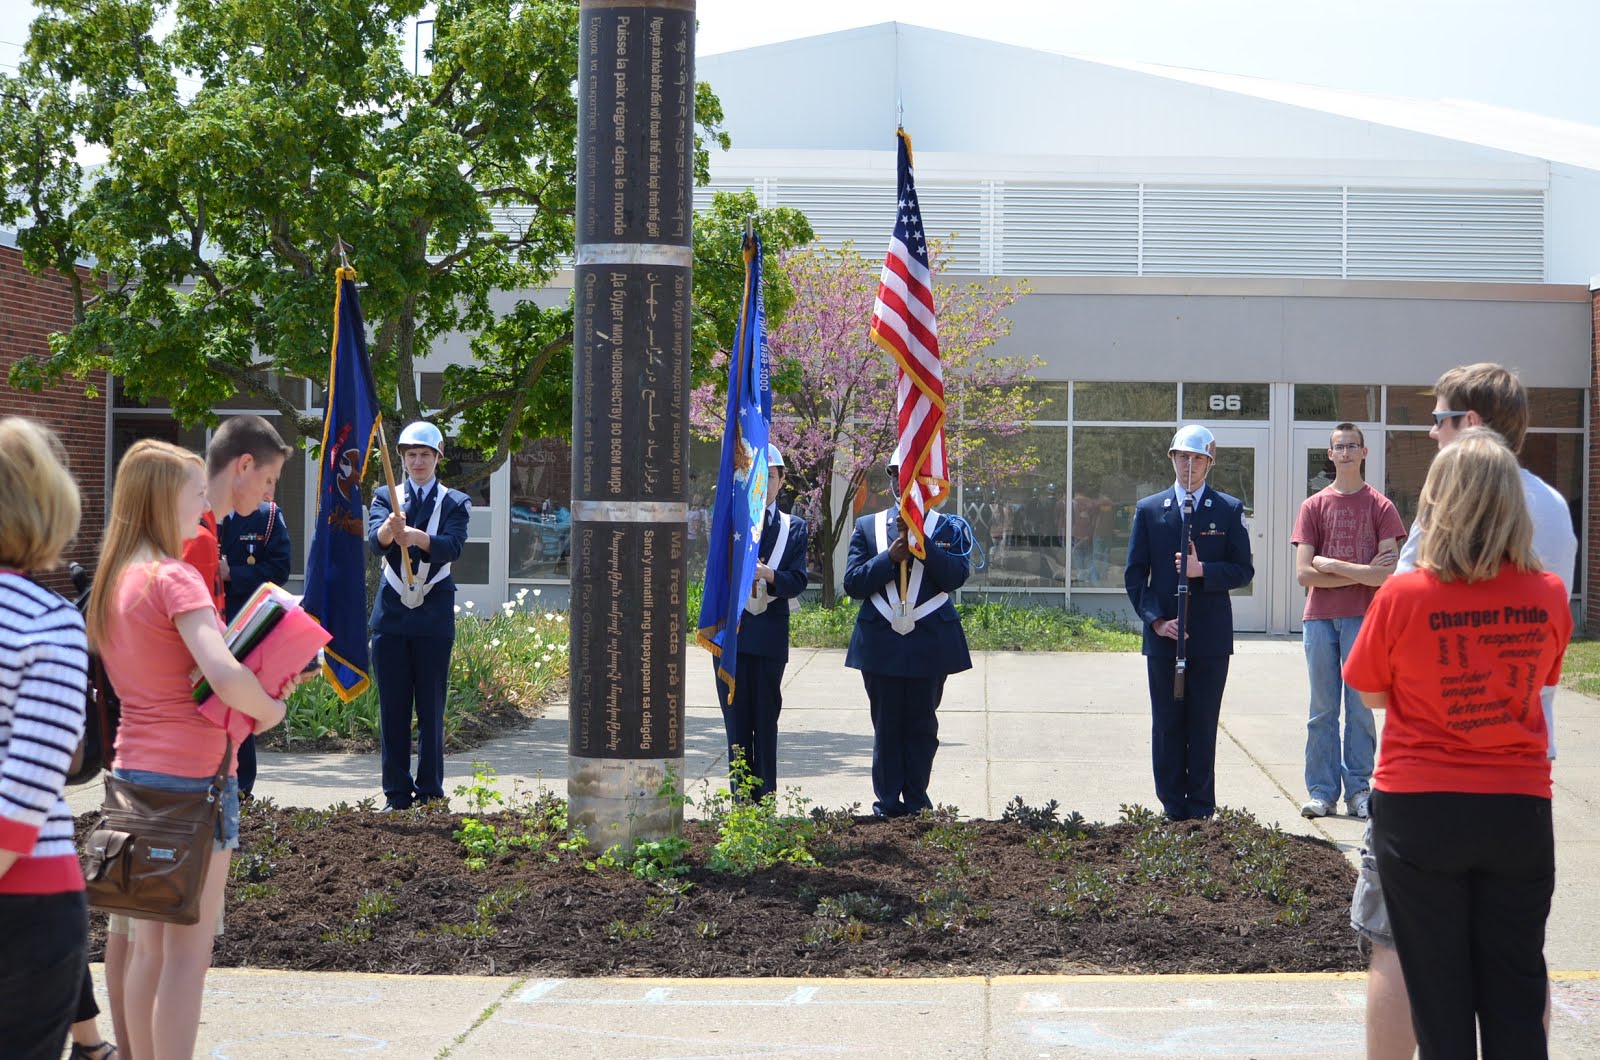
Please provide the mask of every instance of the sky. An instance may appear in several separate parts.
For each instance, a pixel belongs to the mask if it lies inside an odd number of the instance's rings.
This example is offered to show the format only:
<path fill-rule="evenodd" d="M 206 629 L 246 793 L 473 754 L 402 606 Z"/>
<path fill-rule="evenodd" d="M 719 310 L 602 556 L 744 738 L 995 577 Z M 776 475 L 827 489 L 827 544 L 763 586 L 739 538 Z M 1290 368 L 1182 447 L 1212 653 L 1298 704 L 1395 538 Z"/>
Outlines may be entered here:
<path fill-rule="evenodd" d="M 699 53 L 708 54 L 890 21 L 896 21 L 1063 53 L 1165 64 L 1398 95 L 1469 99 L 1600 126 L 1600 92 L 1594 92 L 1596 0 L 1132 0 L 800 0 L 698 0 Z M 0 0 L 0 72 L 13 69 L 32 14 L 31 0 Z"/>

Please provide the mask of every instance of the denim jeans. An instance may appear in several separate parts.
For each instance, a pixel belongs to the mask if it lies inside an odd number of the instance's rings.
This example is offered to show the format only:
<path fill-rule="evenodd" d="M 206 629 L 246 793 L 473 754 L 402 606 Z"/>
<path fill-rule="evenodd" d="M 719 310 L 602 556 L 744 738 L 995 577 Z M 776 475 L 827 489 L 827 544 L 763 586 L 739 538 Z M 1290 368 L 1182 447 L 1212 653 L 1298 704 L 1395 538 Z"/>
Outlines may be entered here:
<path fill-rule="evenodd" d="M 1342 667 L 1362 626 L 1362 616 L 1331 619 L 1307 619 L 1303 624 L 1303 641 L 1308 669 L 1310 699 L 1305 758 L 1305 785 L 1311 798 L 1337 803 L 1342 785 L 1345 799 L 1370 789 L 1376 746 L 1375 723 L 1371 710 L 1362 703 L 1358 691 L 1343 684 Z M 1341 699 L 1344 707 L 1342 754 L 1339 722 Z"/>
<path fill-rule="evenodd" d="M 213 848 L 216 852 L 239 849 L 240 808 L 238 780 L 229 776 L 221 797 L 221 811 L 217 821 Z M 202 792 L 208 790 L 214 776 L 192 778 L 157 772 L 116 768 L 113 772 L 118 778 L 170 792 Z"/>

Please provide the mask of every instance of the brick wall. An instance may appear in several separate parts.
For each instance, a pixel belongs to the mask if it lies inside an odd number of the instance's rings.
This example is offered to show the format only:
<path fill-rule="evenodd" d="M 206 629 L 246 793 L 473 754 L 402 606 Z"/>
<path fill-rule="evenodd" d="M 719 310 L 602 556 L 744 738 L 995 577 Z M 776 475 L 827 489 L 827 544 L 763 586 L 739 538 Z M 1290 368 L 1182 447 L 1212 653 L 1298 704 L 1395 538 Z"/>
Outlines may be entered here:
<path fill-rule="evenodd" d="M 79 533 L 66 557 L 93 568 L 107 509 L 105 459 L 109 449 L 105 417 L 106 373 L 97 373 L 88 380 L 68 380 L 39 394 L 16 389 L 4 381 L 4 374 L 24 353 L 46 353 L 50 333 L 66 330 L 72 323 L 71 291 L 66 281 L 56 274 L 34 275 L 24 267 L 19 250 L 0 244 L 0 415 L 25 415 L 46 423 L 57 431 L 68 450 L 70 466 L 80 488 L 83 514 Z M 62 574 L 45 579 L 59 590 L 70 593 L 69 584 Z M 90 399 L 83 392 L 91 382 L 102 396 Z"/>

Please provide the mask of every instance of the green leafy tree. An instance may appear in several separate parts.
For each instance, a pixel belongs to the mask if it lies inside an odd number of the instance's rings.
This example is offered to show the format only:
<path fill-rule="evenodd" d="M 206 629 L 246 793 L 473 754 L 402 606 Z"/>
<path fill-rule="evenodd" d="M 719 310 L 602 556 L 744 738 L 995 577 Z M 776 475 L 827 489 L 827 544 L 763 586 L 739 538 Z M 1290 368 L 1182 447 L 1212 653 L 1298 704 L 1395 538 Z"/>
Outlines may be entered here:
<path fill-rule="evenodd" d="M 490 455 L 485 475 L 533 436 L 564 435 L 570 428 L 571 306 L 537 298 L 572 252 L 576 178 L 577 0 L 440 0 L 422 73 L 408 68 L 404 32 L 423 0 L 217 0 L 40 0 L 19 71 L 0 80 L 0 224 L 15 226 L 29 267 L 59 270 L 73 284 L 75 327 L 53 338 L 49 356 L 21 360 L 10 373 L 13 384 L 33 388 L 103 368 L 117 374 L 133 399 L 162 398 L 185 423 L 205 420 L 217 404 L 241 392 L 278 411 L 303 435 L 321 430 L 272 376 L 326 381 L 333 269 L 341 236 L 360 275 L 375 372 L 392 418 L 457 421 L 459 440 Z M 452 331 L 469 337 L 472 363 L 445 369 L 442 400 L 428 408 L 412 384 L 419 359 Z M 716 347 L 708 322 L 730 319 L 718 262 L 699 266 L 695 361 L 702 369 Z M 696 85 L 696 177 L 706 180 L 709 146 L 728 147 L 719 101 L 704 83 Z M 695 245 L 721 254 L 733 216 L 753 201 L 723 207 Z M 791 217 L 778 227 L 810 231 Z"/>

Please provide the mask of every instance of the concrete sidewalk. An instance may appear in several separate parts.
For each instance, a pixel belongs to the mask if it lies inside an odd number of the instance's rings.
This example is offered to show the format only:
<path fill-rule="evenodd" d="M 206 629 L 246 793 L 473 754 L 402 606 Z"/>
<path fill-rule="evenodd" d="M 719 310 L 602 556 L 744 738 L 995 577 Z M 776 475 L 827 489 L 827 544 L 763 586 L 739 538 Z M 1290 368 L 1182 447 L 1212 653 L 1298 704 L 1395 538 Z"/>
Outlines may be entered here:
<path fill-rule="evenodd" d="M 446 979 L 213 971 L 201 1038 L 207 1055 L 239 1057 L 357 1055 L 483 1057 L 535 1052 L 559 1056 L 694 1057 L 849 1055 L 898 1056 L 1354 1056 L 1360 1053 L 1364 982 L 1358 977 L 1065 977 L 899 981 L 730 981 Z M 932 795 L 973 817 L 997 817 L 1015 795 L 1036 806 L 1051 799 L 1092 819 L 1115 821 L 1124 802 L 1156 805 L 1150 776 L 1148 707 L 1143 658 L 1135 654 L 985 654 L 946 686 Z M 1600 865 L 1600 701 L 1563 691 L 1557 702 L 1556 821 L 1558 878 L 1546 952 L 1557 979 L 1554 1055 L 1600 1056 Z M 1219 801 L 1296 832 L 1321 836 L 1351 850 L 1364 826 L 1351 818 L 1301 819 L 1306 680 L 1299 640 L 1264 638 L 1240 643 L 1224 703 L 1217 761 Z M 844 669 L 842 651 L 795 650 L 788 666 L 780 741 L 780 784 L 825 807 L 869 805 L 871 729 L 859 673 Z M 257 791 L 285 805 L 317 806 L 379 795 L 377 756 L 262 754 Z M 447 762 L 447 790 L 470 776 L 475 761 L 494 766 L 504 791 L 518 784 L 565 789 L 567 719 L 560 705 L 529 728 Z M 685 767 L 692 799 L 724 774 L 724 740 L 706 653 L 691 650 Z M 78 812 L 99 802 L 92 784 L 72 796 Z"/>

